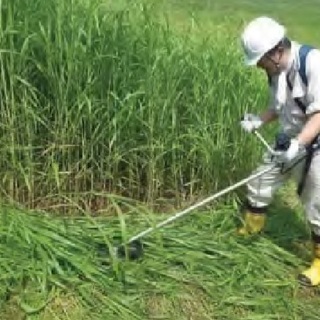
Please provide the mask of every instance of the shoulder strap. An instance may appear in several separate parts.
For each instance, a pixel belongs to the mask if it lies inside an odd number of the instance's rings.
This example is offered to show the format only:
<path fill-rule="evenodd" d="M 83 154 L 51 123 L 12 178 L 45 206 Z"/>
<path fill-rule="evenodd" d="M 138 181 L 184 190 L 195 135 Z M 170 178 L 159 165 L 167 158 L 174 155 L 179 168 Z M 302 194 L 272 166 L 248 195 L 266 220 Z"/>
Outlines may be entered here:
<path fill-rule="evenodd" d="M 299 74 L 303 82 L 306 86 L 308 85 L 308 81 L 306 73 L 306 60 L 308 53 L 314 48 L 308 45 L 302 45 L 299 50 L 299 62 L 300 66 L 299 67 Z"/>
<path fill-rule="evenodd" d="M 298 71 L 301 78 L 306 87 L 307 85 L 308 87 L 308 81 L 306 73 L 306 60 L 308 53 L 314 48 L 308 45 L 302 45 L 299 50 L 299 69 Z M 302 101 L 298 98 L 293 99 L 296 103 L 305 114 L 306 112 L 306 107 Z M 290 90 L 291 92 L 293 88 L 288 76 L 287 74 L 287 83 Z"/>

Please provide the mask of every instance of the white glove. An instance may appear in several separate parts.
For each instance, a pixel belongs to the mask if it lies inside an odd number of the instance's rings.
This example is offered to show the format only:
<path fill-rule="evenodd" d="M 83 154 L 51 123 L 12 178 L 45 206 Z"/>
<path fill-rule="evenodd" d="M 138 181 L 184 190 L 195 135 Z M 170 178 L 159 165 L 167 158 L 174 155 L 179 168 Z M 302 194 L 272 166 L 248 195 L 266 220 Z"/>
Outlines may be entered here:
<path fill-rule="evenodd" d="M 263 123 L 263 122 L 259 116 L 252 114 L 245 114 L 243 120 L 241 121 L 241 125 L 244 130 L 249 133 L 261 127 Z"/>
<path fill-rule="evenodd" d="M 297 139 L 294 138 L 290 140 L 290 144 L 289 148 L 285 151 L 279 151 L 277 157 L 277 161 L 281 162 L 282 163 L 286 163 L 290 162 L 296 158 L 300 155 L 302 156 L 306 151 L 306 149 L 301 145 Z"/>

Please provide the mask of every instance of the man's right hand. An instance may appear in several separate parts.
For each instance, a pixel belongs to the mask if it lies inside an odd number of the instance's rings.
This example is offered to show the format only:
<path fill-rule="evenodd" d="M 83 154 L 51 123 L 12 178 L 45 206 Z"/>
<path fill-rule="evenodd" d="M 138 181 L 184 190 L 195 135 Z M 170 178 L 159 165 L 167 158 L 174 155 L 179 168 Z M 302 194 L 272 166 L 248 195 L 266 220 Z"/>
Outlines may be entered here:
<path fill-rule="evenodd" d="M 259 116 L 252 114 L 245 114 L 242 120 L 241 121 L 241 127 L 247 132 L 252 132 L 255 130 L 256 130 L 262 126 L 263 122 Z"/>

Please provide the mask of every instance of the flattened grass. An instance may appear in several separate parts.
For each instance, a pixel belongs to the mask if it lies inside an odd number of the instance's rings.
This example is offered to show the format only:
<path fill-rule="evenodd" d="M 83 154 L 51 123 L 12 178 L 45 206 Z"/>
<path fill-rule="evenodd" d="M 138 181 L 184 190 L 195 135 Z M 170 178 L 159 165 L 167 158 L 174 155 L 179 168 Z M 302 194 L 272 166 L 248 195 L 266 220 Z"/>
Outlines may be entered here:
<path fill-rule="evenodd" d="M 53 219 L 45 216 L 39 217 L 21 212 L 2 209 L 2 220 L 7 222 L 1 226 L 1 252 L 0 267 L 2 295 L 2 311 L 3 317 L 10 309 L 27 315 L 32 319 L 45 319 L 54 313 L 57 319 L 75 319 L 70 310 L 74 308 L 78 319 L 234 319 L 317 319 L 318 289 L 300 289 L 296 282 L 296 275 L 303 268 L 310 257 L 309 251 L 301 246 L 308 238 L 302 219 L 297 212 L 275 205 L 271 212 L 265 233 L 261 236 L 244 239 L 239 238 L 233 233 L 236 224 L 234 204 L 195 214 L 146 238 L 144 257 L 139 261 L 112 260 L 103 249 L 118 243 L 121 237 L 120 223 L 127 237 L 150 225 L 150 220 L 159 220 L 161 216 L 137 217 L 126 216 L 125 220 L 109 219 L 92 220 L 88 218 L 78 221 Z"/>

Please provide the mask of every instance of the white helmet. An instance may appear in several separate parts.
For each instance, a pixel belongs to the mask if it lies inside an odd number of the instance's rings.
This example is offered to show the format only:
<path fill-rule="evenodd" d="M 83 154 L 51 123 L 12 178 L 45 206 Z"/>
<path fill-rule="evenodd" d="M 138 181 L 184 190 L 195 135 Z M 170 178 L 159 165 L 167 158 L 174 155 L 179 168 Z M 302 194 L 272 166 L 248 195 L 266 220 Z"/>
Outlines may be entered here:
<path fill-rule="evenodd" d="M 270 18 L 266 17 L 259 17 L 250 22 L 246 27 L 243 32 L 241 37 L 243 49 L 244 49 L 246 57 L 246 64 L 251 66 L 256 65 L 258 61 L 262 58 L 264 54 L 275 47 L 284 37 L 286 33 L 285 28 L 274 20 Z"/>

